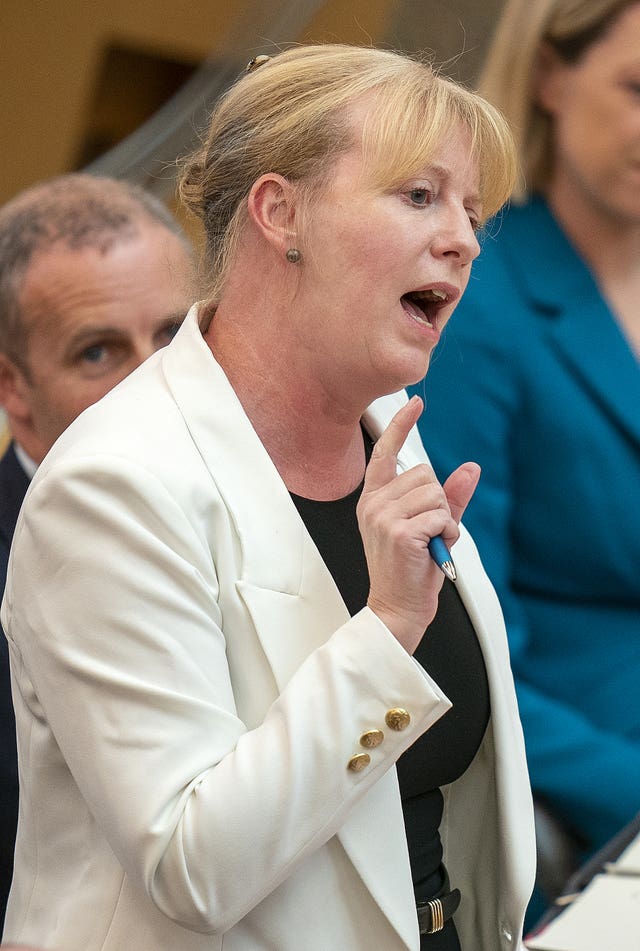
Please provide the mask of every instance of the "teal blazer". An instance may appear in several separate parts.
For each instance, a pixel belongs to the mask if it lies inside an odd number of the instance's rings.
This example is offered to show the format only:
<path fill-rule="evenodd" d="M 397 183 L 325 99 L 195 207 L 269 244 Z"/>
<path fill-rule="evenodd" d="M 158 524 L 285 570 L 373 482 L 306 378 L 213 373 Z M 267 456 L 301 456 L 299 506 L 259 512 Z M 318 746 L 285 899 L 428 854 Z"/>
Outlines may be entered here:
<path fill-rule="evenodd" d="M 442 479 L 463 460 L 476 460 L 483 468 L 482 480 L 465 518 L 500 597 L 506 619 L 533 788 L 594 848 L 605 842 L 640 809 L 640 365 L 590 273 L 552 217 L 544 201 L 537 198 L 524 207 L 513 207 L 490 226 L 467 290 L 443 336 L 425 381 L 412 389 L 425 397 L 426 409 L 419 426 L 435 468 Z"/>

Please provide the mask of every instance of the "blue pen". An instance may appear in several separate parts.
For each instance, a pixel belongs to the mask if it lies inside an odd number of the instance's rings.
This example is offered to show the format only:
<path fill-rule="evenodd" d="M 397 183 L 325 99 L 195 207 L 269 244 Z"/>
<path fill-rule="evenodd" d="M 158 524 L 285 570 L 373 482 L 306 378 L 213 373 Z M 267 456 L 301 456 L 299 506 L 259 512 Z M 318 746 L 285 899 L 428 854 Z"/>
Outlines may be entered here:
<path fill-rule="evenodd" d="M 454 563 L 451 555 L 441 536 L 434 536 L 428 544 L 428 549 L 432 558 L 448 579 L 452 581 L 456 581 L 457 575 Z"/>

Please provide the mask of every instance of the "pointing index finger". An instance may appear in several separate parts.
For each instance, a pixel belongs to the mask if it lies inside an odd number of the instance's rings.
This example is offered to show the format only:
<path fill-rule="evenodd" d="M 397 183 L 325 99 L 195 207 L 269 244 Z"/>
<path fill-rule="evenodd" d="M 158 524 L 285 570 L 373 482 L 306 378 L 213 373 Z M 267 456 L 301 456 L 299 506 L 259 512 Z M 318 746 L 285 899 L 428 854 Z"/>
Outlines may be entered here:
<path fill-rule="evenodd" d="M 405 442 L 410 431 L 417 421 L 423 411 L 423 402 L 419 396 L 415 395 L 394 416 L 375 444 L 371 458 L 366 470 L 363 491 L 374 491 L 390 482 L 397 475 L 397 456 Z"/>

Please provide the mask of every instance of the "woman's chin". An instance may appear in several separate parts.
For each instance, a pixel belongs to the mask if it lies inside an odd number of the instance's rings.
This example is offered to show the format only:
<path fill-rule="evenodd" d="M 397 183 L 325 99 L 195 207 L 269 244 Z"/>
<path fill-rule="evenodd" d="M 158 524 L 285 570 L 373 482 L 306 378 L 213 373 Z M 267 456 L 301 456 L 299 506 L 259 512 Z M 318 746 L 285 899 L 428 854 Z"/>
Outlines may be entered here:
<path fill-rule="evenodd" d="M 377 395 L 382 396 L 401 390 L 421 382 L 426 374 L 429 366 L 429 361 L 427 360 L 418 365 L 414 363 L 410 365 L 406 364 L 397 368 L 397 372 L 393 373 L 388 372 L 384 376 L 380 375 L 380 391 Z M 384 393 L 382 384 L 383 380 L 385 380 Z"/>
<path fill-rule="evenodd" d="M 418 358 L 414 358 L 405 362 L 403 369 L 402 382 L 399 388 L 404 388 L 421 382 L 428 370 L 432 353 L 425 354 L 421 353 Z"/>

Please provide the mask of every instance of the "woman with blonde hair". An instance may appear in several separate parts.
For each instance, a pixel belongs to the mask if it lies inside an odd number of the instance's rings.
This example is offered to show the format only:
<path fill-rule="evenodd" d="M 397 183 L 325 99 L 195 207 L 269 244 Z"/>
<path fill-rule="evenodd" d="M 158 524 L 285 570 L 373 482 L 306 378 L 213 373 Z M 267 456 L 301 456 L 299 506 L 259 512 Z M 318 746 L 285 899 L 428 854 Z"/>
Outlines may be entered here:
<path fill-rule="evenodd" d="M 521 156 L 522 178 L 510 209 L 490 224 L 467 294 L 437 354 L 425 384 L 428 412 L 423 429 L 437 473 L 469 455 L 481 464 L 484 476 L 467 519 L 500 598 L 506 619 L 534 794 L 555 813 L 575 841 L 575 858 L 604 844 L 640 810 L 640 541 L 637 495 L 640 479 L 640 3 L 599 0 L 507 0 L 480 82 L 481 91 L 510 119 Z"/>
<path fill-rule="evenodd" d="M 465 288 L 478 246 L 475 231 L 502 203 L 514 184 L 515 160 L 508 127 L 493 107 L 416 61 L 387 51 L 328 46 L 302 47 L 255 61 L 215 108 L 203 146 L 185 167 L 181 195 L 205 222 L 210 285 L 208 300 L 193 307 L 173 344 L 74 424 L 38 470 L 16 532 L 3 621 L 11 646 L 23 791 L 16 861 L 6 932 L 11 941 L 45 942 L 74 951 L 270 951 L 460 951 L 518 948 L 533 876 L 534 846 L 530 795 L 500 608 L 470 539 L 457 523 L 477 484 L 478 466 L 467 462 L 439 485 L 415 429 L 422 402 L 408 401 L 403 386 L 422 378 L 437 340 Z M 453 550 L 452 561 L 430 557 L 436 539 Z"/>

